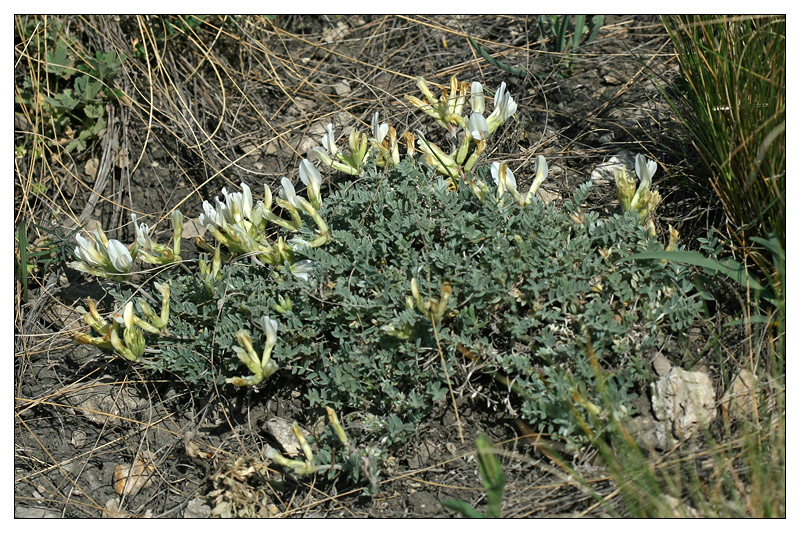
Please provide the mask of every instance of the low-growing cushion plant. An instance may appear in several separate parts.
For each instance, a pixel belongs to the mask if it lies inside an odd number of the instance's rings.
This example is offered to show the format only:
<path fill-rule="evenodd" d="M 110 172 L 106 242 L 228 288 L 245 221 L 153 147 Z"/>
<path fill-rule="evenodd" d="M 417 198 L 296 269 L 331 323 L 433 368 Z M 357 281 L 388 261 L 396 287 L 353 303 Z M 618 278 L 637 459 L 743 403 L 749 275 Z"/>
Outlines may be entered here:
<path fill-rule="evenodd" d="M 270 316 L 280 325 L 272 357 L 279 369 L 270 380 L 290 380 L 305 396 L 310 408 L 331 407 L 383 420 L 375 426 L 411 429 L 448 392 L 431 321 L 413 304 L 412 279 L 423 298 L 438 298 L 445 283 L 453 290 L 437 329 L 450 376 L 457 375 L 456 364 L 466 348 L 488 372 L 502 374 L 520 398 L 522 415 L 539 430 L 577 439 L 581 434 L 572 411 L 597 404 L 595 363 L 587 357 L 586 344 L 590 342 L 622 410 L 628 409 L 637 382 L 647 377 L 647 358 L 693 321 L 700 306 L 686 268 L 658 261 L 616 262 L 634 253 L 664 249 L 630 212 L 605 219 L 579 208 L 588 193 L 588 183 L 560 210 L 535 201 L 525 206 L 487 194 L 482 203 L 468 186 L 454 191 L 439 177 L 409 159 L 388 171 L 367 170 L 367 179 L 337 191 L 326 199 L 322 213 L 332 229 L 332 242 L 317 248 L 304 248 L 296 254 L 313 262 L 312 275 L 300 277 L 241 257 L 222 265 L 217 281 L 211 285 L 194 274 L 172 275 L 169 333 L 158 340 L 158 352 L 142 360 L 153 369 L 167 371 L 195 384 L 219 382 L 242 373 L 242 365 L 232 352 L 239 329 L 258 330 L 259 317 Z"/>
<path fill-rule="evenodd" d="M 203 389 L 217 385 L 235 395 L 235 386 L 252 385 L 265 395 L 285 386 L 302 393 L 311 414 L 332 408 L 352 427 L 359 427 L 358 450 L 345 438 L 354 465 L 360 452 L 372 466 L 363 473 L 374 481 L 374 458 L 400 442 L 468 377 L 458 370 L 469 364 L 482 370 L 468 374 L 470 380 L 495 378 L 495 394 L 514 396 L 509 404 L 535 429 L 576 444 L 604 428 L 580 426 L 585 419 L 595 424 L 632 410 L 631 398 L 649 375 L 648 361 L 656 351 L 671 352 L 674 337 L 695 320 L 701 305 L 686 267 L 660 260 L 621 261 L 634 254 L 664 250 L 635 210 L 604 218 L 583 207 L 592 185 L 587 182 L 560 209 L 518 192 L 513 174 L 502 164 L 467 167 L 469 153 L 483 149 L 487 133 L 476 127 L 474 138 L 464 138 L 465 154 L 428 150 L 428 165 L 410 155 L 401 161 L 395 155 L 381 159 L 360 156 L 361 144 L 353 141 L 350 166 L 362 179 L 343 183 L 323 200 L 318 170 L 305 160 L 299 169 L 309 200 L 300 197 L 286 178 L 275 204 L 292 218 L 275 215 L 270 189 L 255 207 L 249 186 L 240 193 L 223 193 L 226 202 L 206 203 L 201 219 L 218 242 L 212 258 L 202 258 L 197 272 L 169 267 L 179 256 L 179 243 L 171 250 L 150 240 L 147 226 L 137 228 L 137 242 L 129 249 L 99 232 L 82 241 L 78 257 L 115 280 L 125 279 L 137 258 L 165 267 L 158 276 L 162 305 L 160 316 L 140 297 L 138 317 L 130 302 L 141 295 L 123 285 L 113 292 L 124 310 L 107 322 L 91 304 L 87 320 L 99 336 L 83 335 L 80 340 L 119 351 L 124 357 Z M 516 108 L 507 94 L 493 120 L 502 123 Z M 331 458 L 330 439 L 319 439 L 319 467 Z M 538 158 L 532 194 L 547 174 L 546 162 Z M 268 221 L 278 226 L 279 238 L 270 242 L 263 231 Z M 386 133 L 375 117 L 373 138 L 379 143 Z M 177 242 L 183 220 L 179 213 L 173 219 Z M 597 405 L 616 405 L 614 412 L 603 412 Z"/>

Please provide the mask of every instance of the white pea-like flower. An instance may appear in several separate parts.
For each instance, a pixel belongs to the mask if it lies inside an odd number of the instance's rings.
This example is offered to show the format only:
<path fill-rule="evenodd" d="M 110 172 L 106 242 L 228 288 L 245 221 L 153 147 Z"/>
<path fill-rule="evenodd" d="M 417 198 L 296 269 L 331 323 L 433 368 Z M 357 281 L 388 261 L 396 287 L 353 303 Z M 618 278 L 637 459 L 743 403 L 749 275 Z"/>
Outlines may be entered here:
<path fill-rule="evenodd" d="M 639 207 L 647 203 L 651 196 L 650 191 L 652 184 L 652 178 L 657 170 L 657 166 L 656 162 L 648 159 L 642 154 L 638 154 L 635 158 L 635 172 L 640 181 L 635 193 L 631 201 L 631 206 L 639 211 Z"/>
<path fill-rule="evenodd" d="M 311 248 L 314 246 L 310 242 L 306 240 L 299 237 L 295 237 L 288 240 L 287 242 L 290 246 L 293 251 L 297 251 L 306 248 Z"/>
<path fill-rule="evenodd" d="M 471 108 L 473 113 L 483 114 L 485 110 L 485 99 L 482 84 L 476 81 L 471 83 L 470 98 Z"/>
<path fill-rule="evenodd" d="M 534 179 L 528 192 L 523 201 L 523 205 L 527 205 L 531 203 L 533 197 L 547 177 L 549 172 L 549 168 L 543 155 L 539 155 L 536 160 L 534 169 L 535 175 Z"/>
<path fill-rule="evenodd" d="M 123 323 L 126 328 L 133 328 L 134 324 L 134 316 L 133 303 L 132 301 L 128 301 L 125 306 L 122 313 Z"/>
<path fill-rule="evenodd" d="M 220 210 L 228 223 L 238 223 L 245 219 L 250 219 L 252 215 L 253 202 L 251 192 L 249 188 L 245 183 L 241 183 L 242 188 L 242 192 L 238 192 L 228 193 L 225 187 L 221 190 L 225 199 L 225 203 L 219 203 Z"/>
<path fill-rule="evenodd" d="M 494 110 L 487 119 L 490 133 L 494 132 L 499 126 L 516 113 L 517 109 L 517 104 L 507 91 L 505 82 L 502 82 L 495 94 L 494 101 Z"/>
<path fill-rule="evenodd" d="M 472 137 L 477 140 L 487 140 L 489 136 L 489 126 L 485 117 L 481 114 L 474 111 L 468 120 L 468 128 Z"/>
<path fill-rule="evenodd" d="M 379 113 L 380 112 L 376 111 L 373 116 L 371 123 L 372 136 L 378 143 L 382 143 L 384 139 L 388 133 L 389 129 L 389 125 L 385 123 L 379 123 Z"/>
<path fill-rule="evenodd" d="M 294 276 L 305 281 L 307 281 L 313 272 L 314 265 L 313 261 L 306 259 L 295 262 L 295 263 L 291 265 L 290 270 Z"/>
<path fill-rule="evenodd" d="M 149 234 L 149 226 L 145 223 L 139 224 L 137 216 L 135 213 L 131 213 L 131 217 L 136 235 L 136 243 L 142 248 L 148 251 L 153 250 L 152 241 Z"/>
<path fill-rule="evenodd" d="M 329 155 L 335 155 L 338 151 L 335 142 L 335 137 L 333 129 L 332 123 L 328 123 L 326 127 L 326 134 L 322 138 L 322 144 Z"/>
<path fill-rule="evenodd" d="M 99 227 L 84 234 L 78 232 L 75 237 L 78 245 L 74 250 L 75 256 L 80 260 L 69 264 L 77 270 L 101 277 L 112 277 L 122 273 L 126 273 L 131 270 L 134 257 L 126 246 L 116 239 L 108 239 Z"/>
<path fill-rule="evenodd" d="M 83 237 L 81 233 L 76 233 L 76 240 L 79 246 L 75 248 L 75 255 L 83 262 L 92 267 L 103 268 L 107 263 L 108 257 L 107 253 L 103 254 L 100 250 L 104 250 L 103 246 L 90 235 L 88 239 Z"/>
<path fill-rule="evenodd" d="M 130 271 L 133 261 L 130 253 L 126 246 L 116 239 L 107 239 L 104 244 L 99 234 L 89 234 L 89 238 L 85 238 L 79 233 L 75 235 L 78 245 L 75 250 L 76 257 L 87 266 L 96 269 L 104 270 L 110 273 L 121 273 Z"/>
<path fill-rule="evenodd" d="M 236 198 L 238 199 L 238 206 L 243 217 L 249 220 L 252 219 L 253 200 L 250 188 L 243 182 L 241 184 L 242 192 L 237 194 Z"/>
<path fill-rule="evenodd" d="M 299 170 L 299 174 L 302 182 L 307 186 L 314 186 L 319 187 L 321 184 L 321 175 L 315 165 L 309 159 L 305 159 L 300 163 Z"/>
<path fill-rule="evenodd" d="M 300 208 L 301 207 L 298 201 L 294 186 L 288 178 L 284 177 L 281 180 L 281 184 L 282 186 L 280 192 L 281 197 L 285 200 L 291 205 L 296 208 Z"/>
<path fill-rule="evenodd" d="M 202 207 L 204 212 L 199 217 L 200 224 L 210 229 L 212 227 L 221 229 L 225 227 L 226 225 L 224 218 L 207 200 L 204 200 Z"/>
<path fill-rule="evenodd" d="M 266 316 L 262 316 L 259 322 L 266 336 L 266 344 L 270 346 L 274 346 L 277 342 L 277 337 L 278 323 L 274 320 L 265 315 Z"/>
<path fill-rule="evenodd" d="M 322 180 L 320 172 L 310 160 L 306 159 L 300 162 L 299 171 L 301 181 L 306 185 L 309 199 L 312 205 L 317 209 L 319 209 L 321 204 L 321 186 Z"/>
<path fill-rule="evenodd" d="M 119 272 L 127 272 L 131 269 L 133 261 L 129 251 L 127 247 L 119 241 L 115 239 L 109 239 L 107 247 L 109 259 L 114 268 Z"/>
<path fill-rule="evenodd" d="M 515 176 L 505 163 L 493 162 L 491 166 L 491 173 L 494 181 L 498 188 L 498 197 L 502 196 L 505 191 L 507 191 L 516 199 L 518 195 Z"/>
<path fill-rule="evenodd" d="M 649 189 L 652 183 L 652 179 L 657 169 L 657 164 L 655 161 L 647 159 L 644 155 L 638 153 L 635 159 L 635 172 L 640 181 L 639 190 Z"/>
<path fill-rule="evenodd" d="M 495 102 L 496 109 L 499 109 L 504 121 L 516 113 L 517 109 L 517 104 L 507 91 L 505 82 L 502 82 L 496 93 Z"/>

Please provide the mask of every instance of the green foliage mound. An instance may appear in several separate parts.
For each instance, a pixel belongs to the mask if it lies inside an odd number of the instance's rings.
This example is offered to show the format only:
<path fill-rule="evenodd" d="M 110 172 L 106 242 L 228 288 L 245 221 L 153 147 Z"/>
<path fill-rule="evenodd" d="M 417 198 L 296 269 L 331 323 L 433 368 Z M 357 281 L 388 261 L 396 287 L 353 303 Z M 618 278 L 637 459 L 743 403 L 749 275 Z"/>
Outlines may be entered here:
<path fill-rule="evenodd" d="M 600 390 L 627 411 L 637 382 L 647 377 L 646 362 L 655 350 L 662 349 L 669 337 L 692 322 L 701 307 L 685 267 L 660 261 L 616 262 L 634 253 L 663 250 L 663 246 L 647 234 L 634 213 L 603 218 L 580 209 L 590 190 L 587 183 L 560 210 L 537 201 L 522 207 L 509 198 L 486 194 L 482 202 L 467 185 L 456 189 L 409 159 L 381 173 L 368 167 L 365 179 L 345 186 L 326 198 L 320 212 L 330 225 L 333 241 L 322 247 L 295 249 L 296 258 L 314 261 L 313 273 L 306 279 L 242 256 L 224 265 L 217 281 L 207 282 L 192 274 L 173 277 L 169 335 L 160 337 L 157 353 L 142 359 L 148 365 L 204 387 L 243 373 L 244 367 L 233 353 L 238 329 L 251 330 L 256 352 L 265 342 L 257 324 L 265 314 L 278 322 L 277 342 L 271 356 L 280 369 L 259 387 L 263 390 L 286 385 L 303 393 L 310 409 L 329 407 L 363 421 L 371 442 L 399 442 L 438 402 L 448 399 L 447 374 L 455 388 L 466 378 L 460 371 L 468 355 L 483 368 L 470 379 L 498 378 L 500 394 L 513 393 L 524 418 L 536 429 L 570 438 L 583 438 L 577 421 L 600 404 Z M 436 303 L 448 283 L 453 292 L 439 321 L 423 315 L 412 296 L 411 281 L 416 278 L 420 299 Z M 311 239 L 311 230 L 299 230 L 299 237 Z M 487 181 L 483 167 L 476 179 Z M 449 368 L 444 373 L 440 349 Z"/>

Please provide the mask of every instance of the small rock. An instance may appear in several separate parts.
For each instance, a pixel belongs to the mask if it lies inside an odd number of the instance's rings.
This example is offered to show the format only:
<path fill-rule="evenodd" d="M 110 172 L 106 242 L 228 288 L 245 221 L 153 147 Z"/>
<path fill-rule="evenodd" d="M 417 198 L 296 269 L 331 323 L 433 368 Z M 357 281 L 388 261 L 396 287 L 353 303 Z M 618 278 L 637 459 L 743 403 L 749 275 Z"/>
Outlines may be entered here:
<path fill-rule="evenodd" d="M 335 94 L 339 96 L 349 95 L 351 91 L 351 88 L 348 82 L 341 81 L 333 84 L 332 88 Z"/>
<path fill-rule="evenodd" d="M 183 239 L 192 240 L 196 237 L 202 237 L 206 234 L 207 228 L 201 224 L 198 219 L 194 218 L 185 218 L 184 221 L 183 231 L 181 236 Z"/>
<path fill-rule="evenodd" d="M 745 369 L 741 369 L 735 377 L 730 386 L 721 399 L 722 410 L 734 418 L 741 420 L 749 418 L 753 419 L 757 417 L 759 401 L 758 402 L 757 380 L 756 376 Z"/>
<path fill-rule="evenodd" d="M 600 136 L 597 141 L 602 144 L 607 144 L 612 142 L 615 136 L 614 132 L 610 132 Z"/>
<path fill-rule="evenodd" d="M 267 155 L 273 155 L 277 153 L 279 149 L 279 141 L 275 140 L 273 140 L 267 144 L 263 152 Z"/>
<path fill-rule="evenodd" d="M 327 43 L 332 43 L 340 40 L 347 36 L 350 32 L 348 25 L 342 21 L 339 21 L 335 27 L 329 27 L 324 29 L 322 35 L 323 41 Z"/>
<path fill-rule="evenodd" d="M 642 393 L 632 400 L 632 405 L 636 414 L 643 415 L 648 414 L 652 414 L 651 409 L 651 405 L 650 400 L 647 394 Z"/>
<path fill-rule="evenodd" d="M 662 496 L 662 500 L 667 503 L 672 512 L 671 516 L 664 517 L 666 518 L 672 517 L 677 518 L 701 518 L 700 513 L 692 507 L 684 504 L 678 499 L 672 496 L 663 494 Z"/>
<path fill-rule="evenodd" d="M 259 156 L 261 153 L 261 149 L 257 143 L 253 142 L 246 142 L 239 147 L 244 154 L 251 156 Z"/>
<path fill-rule="evenodd" d="M 674 440 L 672 436 L 668 421 L 657 421 L 649 412 L 630 419 L 627 429 L 632 435 L 639 446 L 647 450 L 668 450 L 672 445 Z"/>
<path fill-rule="evenodd" d="M 656 420 L 669 422 L 674 436 L 681 440 L 687 438 L 700 428 L 705 427 L 716 417 L 715 400 L 715 393 L 710 377 L 706 373 L 685 371 L 679 368 L 672 368 L 669 372 L 651 385 L 651 401 Z"/>
<path fill-rule="evenodd" d="M 347 141 L 348 129 L 352 129 L 352 125 L 356 118 L 354 115 L 347 111 L 343 111 L 338 113 L 325 123 L 330 122 L 333 124 L 334 132 L 337 138 L 337 143 L 341 140 Z M 339 127 L 344 127 L 345 131 L 339 132 Z"/>
<path fill-rule="evenodd" d="M 551 192 L 543 188 L 539 188 L 537 193 L 541 199 L 545 204 L 549 204 L 562 198 L 559 194 Z"/>
<path fill-rule="evenodd" d="M 86 432 L 79 429 L 74 430 L 71 438 L 71 442 L 73 446 L 77 449 L 81 449 L 86 442 L 87 442 L 88 438 Z"/>
<path fill-rule="evenodd" d="M 624 169 L 631 173 L 635 172 L 635 163 L 634 154 L 629 151 L 625 150 L 613 156 L 607 161 L 595 167 L 591 174 L 591 180 L 596 181 L 607 181 L 611 183 L 615 183 L 615 169 Z"/>
<path fill-rule="evenodd" d="M 14 518 L 32 518 L 36 519 L 43 518 L 61 518 L 61 513 L 47 508 L 39 507 L 32 507 L 16 506 L 14 512 Z"/>
<path fill-rule="evenodd" d="M 291 457 L 298 455 L 302 451 L 299 443 L 291 430 L 292 425 L 292 421 L 277 417 L 273 417 L 265 422 L 265 428 L 278 444 L 282 452 Z"/>
<path fill-rule="evenodd" d="M 436 451 L 436 446 L 432 441 L 426 440 L 419 443 L 416 447 L 415 454 L 410 456 L 407 461 L 409 468 L 414 469 L 421 468 L 429 464 L 432 456 Z"/>
<path fill-rule="evenodd" d="M 211 508 L 205 498 L 194 498 L 188 502 L 184 514 L 184 518 L 209 518 L 211 515 Z"/>
<path fill-rule="evenodd" d="M 306 112 L 312 110 L 317 104 L 313 101 L 308 99 L 300 98 L 295 98 L 294 101 L 295 107 L 302 112 Z"/>
<path fill-rule="evenodd" d="M 113 487 L 116 493 L 120 495 L 132 496 L 152 484 L 151 477 L 155 471 L 154 458 L 150 452 L 144 452 L 130 465 L 117 465 L 113 474 Z"/>
<path fill-rule="evenodd" d="M 124 518 L 128 515 L 119 511 L 119 501 L 115 498 L 111 498 L 105 503 L 105 507 L 102 513 L 102 518 Z"/>
<path fill-rule="evenodd" d="M 314 122 L 308 129 L 305 135 L 308 137 L 314 137 L 315 139 L 319 139 L 327 133 L 327 123 L 319 122 Z"/>
<path fill-rule="evenodd" d="M 662 354 L 657 354 L 652 363 L 655 371 L 658 376 L 663 377 L 667 375 L 671 368 L 671 364 L 667 358 Z"/>
<path fill-rule="evenodd" d="M 393 76 L 387 72 L 383 72 L 375 76 L 375 77 L 372 81 L 372 85 L 377 89 L 381 91 L 388 91 L 391 86 L 393 81 Z"/>
<path fill-rule="evenodd" d="M 99 158 L 90 158 L 86 163 L 84 169 L 84 173 L 88 176 L 95 176 L 99 167 Z"/>
<path fill-rule="evenodd" d="M 304 155 L 309 153 L 315 146 L 319 145 L 319 143 L 316 139 L 316 137 L 305 137 L 301 140 L 297 149 L 298 153 Z"/>

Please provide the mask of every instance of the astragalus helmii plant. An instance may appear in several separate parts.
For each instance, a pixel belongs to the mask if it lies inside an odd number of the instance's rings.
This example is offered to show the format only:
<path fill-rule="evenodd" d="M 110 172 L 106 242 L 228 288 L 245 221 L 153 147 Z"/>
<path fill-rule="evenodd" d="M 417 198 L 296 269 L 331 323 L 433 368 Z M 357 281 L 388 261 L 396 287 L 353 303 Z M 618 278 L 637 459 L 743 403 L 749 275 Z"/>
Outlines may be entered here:
<path fill-rule="evenodd" d="M 454 390 L 479 379 L 493 393 L 495 408 L 513 410 L 535 429 L 576 447 L 610 421 L 634 412 L 632 397 L 649 376 L 648 353 L 675 350 L 675 336 L 693 323 L 702 305 L 687 268 L 662 260 L 621 261 L 635 254 L 665 250 L 648 223 L 661 197 L 651 184 L 657 165 L 643 156 L 635 158 L 639 185 L 624 171 L 615 176 L 621 211 L 605 217 L 584 207 L 592 184 L 580 185 L 573 197 L 547 205 L 536 196 L 550 170 L 544 156 L 536 156 L 533 176 L 516 176 L 508 162 L 487 160 L 489 142 L 511 129 L 518 106 L 504 82 L 491 94 L 481 83 L 452 80 L 438 98 L 421 76 L 416 82 L 422 97 L 407 95 L 406 100 L 442 130 L 399 132 L 374 113 L 367 134 L 355 129 L 343 140 L 331 125 L 298 169 L 299 180 L 284 176 L 275 195 L 269 184 L 245 180 L 238 190 L 204 201 L 196 219 L 210 237 L 196 241 L 204 253 L 196 259 L 180 251 L 184 216 L 173 210 L 173 246 L 156 244 L 146 224 L 136 227 L 136 241 L 127 246 L 98 231 L 78 234 L 74 268 L 110 281 L 119 308 L 104 316 L 91 301 L 85 319 L 90 328 L 75 339 L 118 354 L 156 374 L 182 380 L 200 391 L 216 386 L 234 396 L 242 386 L 264 395 L 284 386 L 299 392 L 308 410 L 327 414 L 330 424 L 323 436 L 311 437 L 294 428 L 306 459 L 290 459 L 273 450 L 270 459 L 300 475 L 321 472 L 374 482 L 383 457 L 409 437 L 436 405 L 456 409 Z M 346 435 L 338 416 L 358 429 Z M 320 167 L 338 178 L 325 180 Z M 678 247 L 676 232 L 668 247 Z M 453 140 L 445 150 L 441 138 Z"/>

